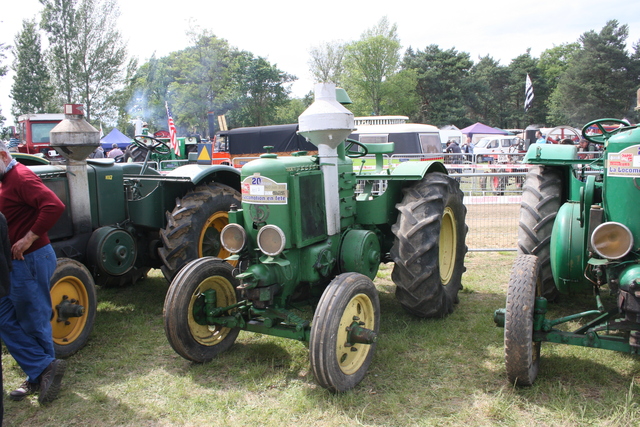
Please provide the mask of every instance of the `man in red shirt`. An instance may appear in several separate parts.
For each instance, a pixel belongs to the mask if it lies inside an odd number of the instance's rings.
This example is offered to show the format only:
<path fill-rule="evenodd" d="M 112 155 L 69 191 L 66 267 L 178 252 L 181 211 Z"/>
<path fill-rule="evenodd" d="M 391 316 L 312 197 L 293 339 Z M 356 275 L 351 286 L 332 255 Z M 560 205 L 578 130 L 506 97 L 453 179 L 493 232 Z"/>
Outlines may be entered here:
<path fill-rule="evenodd" d="M 8 396 L 13 400 L 22 400 L 28 395 L 39 391 L 38 399 L 42 404 L 56 399 L 65 369 L 65 361 L 56 359 L 50 322 L 52 310 L 50 294 L 50 280 L 56 267 L 56 256 L 48 237 L 47 232 L 64 212 L 65 206 L 52 191 L 29 169 L 12 158 L 4 143 L 0 142 L 0 210 L 7 219 L 12 261 L 10 292 L 8 296 L 0 298 L 0 336 L 10 353 L 27 375 L 26 381 Z"/>

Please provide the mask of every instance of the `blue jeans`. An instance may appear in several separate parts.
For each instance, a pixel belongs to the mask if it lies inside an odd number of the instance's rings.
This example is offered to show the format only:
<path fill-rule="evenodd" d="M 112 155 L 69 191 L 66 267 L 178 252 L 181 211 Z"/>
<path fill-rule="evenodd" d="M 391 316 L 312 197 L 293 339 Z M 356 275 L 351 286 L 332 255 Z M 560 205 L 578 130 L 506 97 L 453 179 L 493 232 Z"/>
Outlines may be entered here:
<path fill-rule="evenodd" d="M 50 290 L 50 280 L 56 268 L 56 255 L 50 244 L 24 256 L 24 260 L 12 260 L 12 266 L 10 295 L 0 299 L 0 336 L 12 356 L 28 376 L 28 380 L 32 382 L 38 382 L 37 378 L 55 358 L 55 352 L 50 321 L 52 313 Z"/>

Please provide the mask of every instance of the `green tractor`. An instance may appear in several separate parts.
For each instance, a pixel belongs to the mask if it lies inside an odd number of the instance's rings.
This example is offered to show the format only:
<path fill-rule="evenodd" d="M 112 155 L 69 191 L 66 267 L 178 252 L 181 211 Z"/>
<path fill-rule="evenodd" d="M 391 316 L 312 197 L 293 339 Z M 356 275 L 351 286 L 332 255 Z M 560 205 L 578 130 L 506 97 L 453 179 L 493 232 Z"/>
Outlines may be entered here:
<path fill-rule="evenodd" d="M 573 145 L 532 144 L 523 162 L 533 166 L 528 173 L 524 186 L 520 217 L 519 252 L 514 262 L 509 282 L 505 309 L 497 310 L 494 316 L 495 323 L 504 328 L 505 357 L 507 376 L 511 384 L 528 386 L 533 383 L 539 371 L 541 343 L 548 342 L 606 349 L 635 354 L 640 353 L 640 224 L 630 202 L 640 196 L 640 128 L 616 119 L 600 119 L 587 124 L 582 131 L 583 138 L 604 148 L 602 153 L 581 153 Z M 595 301 L 594 309 L 553 319 L 547 317 L 547 301 L 582 293 L 593 293 Z M 576 330 L 561 330 L 559 326 L 572 321 L 582 322 Z M 605 291 L 616 297 L 614 302 L 605 299 Z M 601 131 L 596 135 L 588 131 L 594 127 Z"/>
<path fill-rule="evenodd" d="M 234 168 L 226 166 L 206 166 L 190 164 L 163 175 L 141 163 L 115 163 L 113 159 L 85 159 L 99 143 L 98 131 L 82 119 L 81 111 L 74 111 L 51 131 L 52 146 L 67 159 L 66 165 L 38 164 L 35 158 L 19 160 L 32 163 L 30 167 L 65 204 L 65 213 L 48 233 L 58 259 L 58 265 L 51 281 L 53 313 L 52 321 L 55 349 L 58 357 L 68 356 L 84 346 L 91 332 L 96 313 L 96 285 L 105 287 L 131 284 L 143 277 L 151 268 L 160 268 L 169 282 L 188 261 L 205 256 L 225 257 L 229 255 L 220 245 L 219 233 L 227 223 L 229 206 L 240 203 L 240 174 Z M 155 139 L 153 145 L 144 145 L 152 150 L 165 152 L 169 149 L 163 141 Z"/>
<path fill-rule="evenodd" d="M 397 285 L 396 297 L 408 312 L 420 317 L 443 317 L 453 311 L 461 285 L 467 227 L 465 223 L 466 210 L 459 184 L 448 175 L 442 162 L 404 162 L 391 171 L 383 168 L 383 154 L 393 152 L 393 143 L 365 144 L 346 139 L 353 130 L 353 115 L 336 100 L 336 90 L 333 84 L 321 84 L 316 87 L 315 102 L 299 117 L 299 132 L 318 147 L 318 155 L 311 156 L 302 151 L 283 158 L 269 152 L 243 166 L 241 171 L 242 201 L 230 209 L 228 225 L 221 232 L 221 244 L 233 255 L 224 260 L 219 257 L 204 257 L 188 263 L 172 281 L 164 304 L 164 325 L 168 341 L 178 354 L 194 362 L 206 362 L 230 348 L 241 330 L 288 338 L 308 343 L 312 370 L 319 384 L 332 391 L 347 391 L 362 380 L 372 360 L 381 323 L 378 293 L 373 283 L 381 262 L 395 262 L 392 278 Z M 375 154 L 376 170 L 369 173 L 355 172 L 352 158 Z"/>

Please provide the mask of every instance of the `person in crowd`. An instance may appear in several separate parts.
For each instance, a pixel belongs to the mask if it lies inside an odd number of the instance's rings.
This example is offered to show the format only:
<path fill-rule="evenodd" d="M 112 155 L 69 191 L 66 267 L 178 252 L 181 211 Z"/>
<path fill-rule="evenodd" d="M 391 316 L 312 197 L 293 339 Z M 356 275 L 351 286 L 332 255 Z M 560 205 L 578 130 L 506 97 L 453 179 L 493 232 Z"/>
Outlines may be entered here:
<path fill-rule="evenodd" d="M 471 162 L 473 159 L 474 145 L 472 141 L 472 138 L 468 136 L 465 143 L 461 148 L 462 152 L 466 153 L 466 159 Z"/>
<path fill-rule="evenodd" d="M 11 252 L 8 234 L 8 228 L 6 220 L 3 214 L 0 212 L 0 242 L 2 246 L 0 249 L 0 299 L 5 297 L 9 294 L 10 288 L 11 254 Z M 2 365 L 2 359 L 0 356 L 0 427 L 3 425 L 3 399 L 4 395 L 3 388 Z"/>
<path fill-rule="evenodd" d="M 447 147 L 445 151 L 446 153 L 450 153 L 461 154 L 462 152 L 461 148 L 460 147 L 457 142 L 453 140 L 449 140 L 446 145 Z M 460 157 L 458 156 L 451 156 L 455 159 L 457 159 Z"/>
<path fill-rule="evenodd" d="M 113 158 L 115 159 L 116 157 L 123 156 L 123 152 L 118 146 L 116 143 L 113 143 L 112 148 L 113 149 L 109 151 L 108 156 L 109 158 Z"/>
<path fill-rule="evenodd" d="M 590 159 L 594 158 L 594 154 L 597 150 L 596 145 L 592 143 L 585 139 L 581 139 L 579 143 L 579 158 L 584 159 Z"/>
<path fill-rule="evenodd" d="M 104 150 L 100 144 L 89 156 L 89 158 L 103 158 L 105 157 Z"/>
<path fill-rule="evenodd" d="M 546 144 L 547 142 L 546 138 L 545 137 L 540 131 L 536 131 L 536 143 L 542 144 Z"/>
<path fill-rule="evenodd" d="M 56 256 L 46 232 L 57 222 L 66 207 L 51 190 L 30 169 L 13 159 L 4 143 L 0 142 L 0 210 L 6 218 L 10 244 L 12 270 L 10 274 L 11 289 L 8 296 L 0 297 L 0 336 L 9 352 L 28 377 L 21 386 L 10 392 L 9 398 L 16 401 L 23 400 L 26 396 L 39 392 L 38 401 L 43 404 L 50 402 L 57 397 L 66 367 L 65 361 L 56 359 L 50 321 L 52 312 L 50 292 L 50 281 L 56 267 Z"/>

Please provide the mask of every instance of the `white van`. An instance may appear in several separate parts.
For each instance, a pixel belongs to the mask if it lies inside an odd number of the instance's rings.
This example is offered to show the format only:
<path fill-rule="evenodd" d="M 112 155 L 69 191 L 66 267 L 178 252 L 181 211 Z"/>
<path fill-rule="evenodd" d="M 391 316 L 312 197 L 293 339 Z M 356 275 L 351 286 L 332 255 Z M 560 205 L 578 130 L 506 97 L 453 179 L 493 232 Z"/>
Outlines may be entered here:
<path fill-rule="evenodd" d="M 478 162 L 485 161 L 491 161 L 501 154 L 509 154 L 525 152 L 524 147 L 524 140 L 514 135 L 507 136 L 503 135 L 482 137 L 474 146 L 473 154 L 475 155 Z"/>
<path fill-rule="evenodd" d="M 356 125 L 356 129 L 349 137 L 363 143 L 381 143 L 394 142 L 394 154 L 413 154 L 442 153 L 442 148 L 439 130 L 435 126 L 423 124 L 406 123 L 404 124 Z"/>

